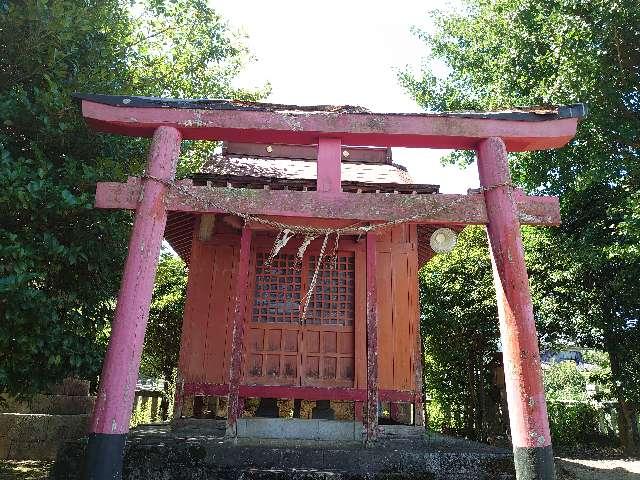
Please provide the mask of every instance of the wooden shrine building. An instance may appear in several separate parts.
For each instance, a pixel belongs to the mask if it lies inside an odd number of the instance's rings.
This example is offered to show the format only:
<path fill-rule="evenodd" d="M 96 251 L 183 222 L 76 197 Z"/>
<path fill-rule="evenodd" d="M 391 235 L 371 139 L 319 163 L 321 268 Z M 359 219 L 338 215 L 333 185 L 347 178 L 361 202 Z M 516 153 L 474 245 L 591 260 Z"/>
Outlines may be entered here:
<path fill-rule="evenodd" d="M 357 107 L 301 106 L 209 100 L 182 100 L 80 94 L 83 115 L 90 126 L 101 132 L 153 138 L 146 173 L 125 183 L 98 183 L 96 207 L 136 210 L 120 294 L 92 421 L 87 456 L 88 478 L 119 478 L 158 256 L 163 236 L 190 267 L 182 334 L 176 407 L 195 395 L 227 396 L 227 435 L 233 438 L 245 397 L 354 401 L 366 443 L 376 441 L 379 401 L 410 403 L 422 410 L 418 315 L 417 270 L 431 256 L 430 239 L 438 228 L 460 229 L 469 224 L 487 225 L 497 290 L 509 413 L 518 478 L 553 478 L 553 457 L 540 370 L 540 361 L 519 225 L 556 225 L 560 222 L 558 198 L 528 196 L 511 185 L 507 152 L 560 148 L 572 139 L 585 108 L 581 106 L 490 112 L 422 114 L 376 114 Z M 404 170 L 392 162 L 390 147 L 466 149 L 477 151 L 481 188 L 466 195 L 444 195 L 433 185 L 414 185 Z M 220 140 L 224 148 L 188 180 L 174 181 L 181 140 Z"/>
<path fill-rule="evenodd" d="M 273 256 L 274 245 L 282 236 L 283 227 L 249 222 L 254 232 L 250 252 L 246 307 L 243 314 L 244 336 L 241 350 L 236 352 L 241 358 L 240 397 L 318 400 L 343 400 L 356 402 L 357 417 L 362 418 L 362 408 L 367 392 L 366 288 L 366 231 L 348 230 L 351 220 L 315 220 L 303 222 L 305 226 L 347 228 L 341 232 L 329 235 L 313 292 L 311 286 L 324 240 L 324 232 L 291 232 L 285 245 Z M 169 212 L 165 238 L 189 264 L 189 282 L 183 327 L 179 369 L 180 385 L 177 406 L 194 395 L 228 396 L 234 305 L 234 281 L 238 270 L 241 233 L 245 221 L 234 214 L 203 214 Z M 403 223 L 378 231 L 376 245 L 377 265 L 376 282 L 378 309 L 378 384 L 380 400 L 416 404 L 421 404 L 421 386 L 418 317 L 417 270 L 430 254 L 429 237 L 437 225 L 426 227 Z M 214 156 L 193 179 L 194 185 L 278 191 L 316 191 L 316 147 L 311 146 L 228 143 L 224 145 L 222 154 Z M 434 185 L 413 185 L 405 169 L 392 163 L 390 148 L 342 147 L 342 190 L 366 195 L 377 192 L 398 195 L 429 195 L 438 192 Z M 274 221 L 289 225 L 286 217 L 273 217 Z M 299 250 L 306 238 L 310 241 L 303 251 Z"/>

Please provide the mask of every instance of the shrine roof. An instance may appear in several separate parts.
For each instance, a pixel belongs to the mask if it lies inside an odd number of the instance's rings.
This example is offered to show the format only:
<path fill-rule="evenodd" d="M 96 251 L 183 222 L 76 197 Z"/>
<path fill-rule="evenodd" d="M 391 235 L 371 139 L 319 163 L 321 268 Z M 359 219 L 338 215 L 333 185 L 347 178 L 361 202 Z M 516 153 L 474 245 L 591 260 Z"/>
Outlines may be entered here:
<path fill-rule="evenodd" d="M 295 190 L 316 190 L 317 168 L 316 160 L 317 154 L 317 146 L 285 145 L 265 145 L 234 143 L 224 145 L 221 153 L 214 154 L 203 166 L 200 171 L 192 175 L 195 184 L 208 184 L 214 186 L 227 186 L 250 188 L 288 189 Z M 406 193 L 437 193 L 440 186 L 429 184 L 414 184 L 405 167 L 392 162 L 391 149 L 361 147 L 342 149 L 341 174 L 343 191 Z"/>
<path fill-rule="evenodd" d="M 578 120 L 586 116 L 586 107 L 580 104 L 564 106 L 520 107 L 488 112 L 478 111 L 408 113 L 376 113 L 362 107 L 353 106 L 313 105 L 308 106 L 212 99 L 179 99 L 125 96 L 79 94 L 75 97 L 81 101 L 83 115 L 90 126 L 100 131 L 136 136 L 150 137 L 159 126 L 170 126 L 179 129 L 184 139 L 218 140 L 233 142 L 275 143 L 312 145 L 321 137 L 340 138 L 344 146 L 363 146 L 462 149 L 475 149 L 481 140 L 491 137 L 501 137 L 508 151 L 525 151 L 558 148 L 570 141 L 575 134 Z"/>

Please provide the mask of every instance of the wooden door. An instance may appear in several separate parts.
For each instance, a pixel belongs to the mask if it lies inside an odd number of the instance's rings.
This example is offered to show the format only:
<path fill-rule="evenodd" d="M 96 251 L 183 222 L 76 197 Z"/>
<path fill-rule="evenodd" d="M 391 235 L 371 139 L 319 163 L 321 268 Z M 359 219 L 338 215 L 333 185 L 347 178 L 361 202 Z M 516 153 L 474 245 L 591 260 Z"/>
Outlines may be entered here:
<path fill-rule="evenodd" d="M 353 387 L 355 375 L 354 359 L 355 287 L 355 254 L 351 251 L 338 251 L 334 261 L 324 262 L 319 269 L 315 287 L 311 293 L 305 317 L 302 321 L 302 309 L 316 266 L 317 256 L 311 252 L 297 265 L 295 252 L 281 253 L 274 258 L 270 266 L 264 265 L 268 256 L 268 251 L 256 251 L 253 291 L 253 303 L 246 337 L 244 379 L 246 384 L 297 386 L 336 386 Z"/>

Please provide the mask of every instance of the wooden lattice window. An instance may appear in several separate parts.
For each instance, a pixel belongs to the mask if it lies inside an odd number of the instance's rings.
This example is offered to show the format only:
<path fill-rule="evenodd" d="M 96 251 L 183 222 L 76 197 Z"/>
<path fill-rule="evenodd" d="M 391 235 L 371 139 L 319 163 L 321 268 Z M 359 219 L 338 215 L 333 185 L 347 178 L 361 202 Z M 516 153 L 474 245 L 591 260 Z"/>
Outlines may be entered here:
<path fill-rule="evenodd" d="M 258 323 L 296 323 L 300 321 L 301 311 L 301 303 L 303 296 L 302 277 L 304 273 L 306 285 L 310 285 L 316 268 L 317 256 L 309 255 L 307 261 L 301 264 L 307 268 L 296 265 L 296 256 L 292 254 L 280 254 L 274 257 L 270 266 L 264 265 L 269 253 L 259 251 L 256 256 L 256 275 L 252 321 Z M 353 253 L 340 251 L 336 258 L 325 258 L 320 267 L 315 288 L 311 295 L 304 323 L 318 325 L 354 326 L 355 282 L 355 258 Z"/>
<path fill-rule="evenodd" d="M 355 272 L 355 259 L 353 253 L 340 252 L 337 256 L 321 263 L 315 288 L 311 296 L 306 317 L 306 323 L 324 325 L 353 326 L 354 320 Z M 310 282 L 316 267 L 317 257 L 310 255 L 308 277 Z"/>
<path fill-rule="evenodd" d="M 302 282 L 300 269 L 296 267 L 296 256 L 291 254 L 282 254 L 276 255 L 269 266 L 264 264 L 269 254 L 258 252 L 256 258 L 256 272 L 254 301 L 252 318 L 254 322 L 263 323 L 290 323 L 299 322 Z"/>

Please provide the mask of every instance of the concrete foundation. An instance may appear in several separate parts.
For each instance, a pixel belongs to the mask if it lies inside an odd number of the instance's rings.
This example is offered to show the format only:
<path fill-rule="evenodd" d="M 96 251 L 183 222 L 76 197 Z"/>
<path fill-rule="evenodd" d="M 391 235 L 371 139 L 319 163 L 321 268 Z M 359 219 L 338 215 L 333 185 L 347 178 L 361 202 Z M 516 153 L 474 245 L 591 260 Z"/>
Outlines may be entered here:
<path fill-rule="evenodd" d="M 362 441 L 362 424 L 358 422 L 315 419 L 303 419 L 259 418 L 240 418 L 237 423 L 237 438 L 309 440 L 326 441 Z"/>

